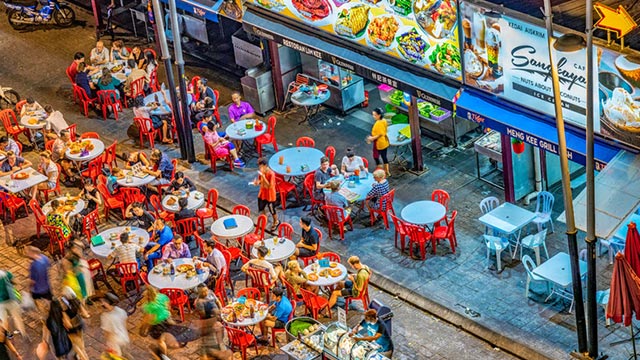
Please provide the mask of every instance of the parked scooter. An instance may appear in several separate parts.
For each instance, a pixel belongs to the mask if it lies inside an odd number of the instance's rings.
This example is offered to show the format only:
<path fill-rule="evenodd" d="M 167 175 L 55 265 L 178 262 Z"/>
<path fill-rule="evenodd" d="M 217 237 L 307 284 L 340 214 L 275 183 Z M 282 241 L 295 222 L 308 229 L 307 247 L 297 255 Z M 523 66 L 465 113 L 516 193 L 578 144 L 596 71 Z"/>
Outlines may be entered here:
<path fill-rule="evenodd" d="M 70 27 L 75 21 L 75 11 L 65 3 L 54 0 L 5 0 L 4 3 L 7 8 L 8 20 L 10 24 L 14 29 L 19 30 L 23 29 L 30 25 L 55 24 L 61 27 Z M 44 6 L 38 9 L 39 2 Z"/>
<path fill-rule="evenodd" d="M 0 86 L 0 109 L 4 110 L 5 109 L 15 109 L 16 104 L 19 102 L 20 98 L 19 94 L 16 91 L 9 87 L 4 87 Z"/>

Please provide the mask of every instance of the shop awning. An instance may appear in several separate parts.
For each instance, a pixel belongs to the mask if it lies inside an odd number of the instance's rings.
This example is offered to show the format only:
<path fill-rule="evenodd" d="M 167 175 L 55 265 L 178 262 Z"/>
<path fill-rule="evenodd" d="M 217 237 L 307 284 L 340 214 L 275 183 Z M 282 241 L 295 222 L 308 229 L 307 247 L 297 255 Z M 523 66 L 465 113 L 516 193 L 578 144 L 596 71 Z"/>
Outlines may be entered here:
<path fill-rule="evenodd" d="M 350 70 L 361 76 L 393 87 L 445 108 L 452 108 L 454 98 L 458 92 L 459 88 L 402 70 L 390 65 L 370 58 L 365 55 L 323 40 L 318 36 L 302 32 L 275 20 L 247 9 L 243 17 L 243 22 L 245 30 L 266 39 L 271 40 L 301 52 Z"/>
<path fill-rule="evenodd" d="M 177 8 L 196 15 L 206 18 L 206 19 L 214 22 L 218 22 L 218 16 L 223 0 L 211 1 L 213 0 L 175 0 Z M 162 3 L 168 4 L 168 0 L 161 0 Z"/>
<path fill-rule="evenodd" d="M 457 116 L 479 123 L 487 127 L 515 138 L 520 139 L 529 144 L 540 148 L 557 155 L 558 151 L 558 137 L 555 125 L 531 113 L 526 113 L 501 105 L 488 97 L 466 89 L 460 96 L 456 103 L 456 112 Z M 567 128 L 566 137 L 569 160 L 584 165 L 586 164 L 586 141 L 584 136 Z M 596 141 L 594 148 L 594 155 L 596 163 L 596 170 L 601 170 L 620 150 L 603 142 Z"/>

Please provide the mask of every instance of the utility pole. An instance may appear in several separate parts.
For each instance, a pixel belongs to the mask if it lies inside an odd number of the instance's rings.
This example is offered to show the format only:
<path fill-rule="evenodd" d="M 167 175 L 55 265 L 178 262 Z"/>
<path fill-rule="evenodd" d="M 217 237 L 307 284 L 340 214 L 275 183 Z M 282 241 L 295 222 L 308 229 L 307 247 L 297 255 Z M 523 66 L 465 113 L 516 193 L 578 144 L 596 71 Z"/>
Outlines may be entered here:
<path fill-rule="evenodd" d="M 180 141 L 181 152 L 184 149 L 182 156 L 184 160 L 186 158 L 189 163 L 195 162 L 195 154 L 191 126 L 191 122 L 189 118 L 187 98 L 188 97 L 186 84 L 184 76 L 184 62 L 181 44 L 181 36 L 179 28 L 176 6 L 175 0 L 169 0 L 169 6 L 171 26 L 173 37 L 173 44 L 179 80 L 180 98 L 181 102 L 172 102 L 180 111 L 180 116 L 176 118 L 176 122 L 177 130 Z"/>
<path fill-rule="evenodd" d="M 547 32 L 549 57 L 556 119 L 556 124 L 558 136 L 559 154 L 561 168 L 563 195 L 565 207 L 566 222 L 567 228 L 566 230 L 570 260 L 572 279 L 572 284 L 575 301 L 575 312 L 578 343 L 578 351 L 584 354 L 587 350 L 587 340 L 584 307 L 582 300 L 582 290 L 579 265 L 577 242 L 577 230 L 575 224 L 572 193 L 571 189 L 565 132 L 565 128 L 562 110 L 561 97 L 558 70 L 553 57 L 553 45 L 554 39 L 551 5 L 551 0 L 544 0 L 544 14 Z"/>

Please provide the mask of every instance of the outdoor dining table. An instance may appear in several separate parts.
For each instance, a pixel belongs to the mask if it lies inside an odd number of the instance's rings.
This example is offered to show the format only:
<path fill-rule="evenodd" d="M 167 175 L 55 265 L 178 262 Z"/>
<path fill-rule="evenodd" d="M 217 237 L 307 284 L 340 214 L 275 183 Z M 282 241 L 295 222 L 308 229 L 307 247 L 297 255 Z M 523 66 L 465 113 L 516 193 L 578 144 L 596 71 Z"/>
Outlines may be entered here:
<path fill-rule="evenodd" d="M 635 213 L 632 214 L 626 219 L 622 223 L 615 232 L 610 242 L 612 246 L 615 253 L 619 251 L 623 251 L 625 247 L 626 243 L 627 236 L 628 230 L 628 226 L 630 222 L 634 222 L 636 225 L 640 224 L 640 215 Z"/>
<path fill-rule="evenodd" d="M 356 217 L 363 208 L 365 200 L 375 181 L 372 175 L 367 172 L 361 172 L 359 179 L 357 181 L 352 177 L 346 180 L 342 174 L 327 181 L 341 181 L 341 186 L 338 192 L 345 197 L 350 204 L 359 204 L 356 208 L 352 208 L 351 218 L 355 219 Z M 328 193 L 332 191 L 329 189 L 325 188 L 323 192 Z"/>
<path fill-rule="evenodd" d="M 314 286 L 321 287 L 330 287 L 342 281 L 347 277 L 348 273 L 346 267 L 340 263 L 335 263 L 336 265 L 335 269 L 340 269 L 341 273 L 338 277 L 334 277 L 330 275 L 326 276 L 318 276 L 318 280 L 314 281 L 308 280 L 307 283 Z M 302 270 L 308 275 L 312 273 L 318 273 L 324 269 L 331 269 L 330 267 L 322 268 L 317 261 L 311 264 L 310 264 Z"/>
<path fill-rule="evenodd" d="M 81 198 L 77 198 L 73 197 L 69 198 L 65 196 L 61 196 L 56 199 L 64 205 L 68 199 L 76 202 L 73 210 L 69 211 L 69 216 L 73 216 L 78 214 L 84 209 L 86 205 L 85 201 Z M 46 215 L 52 211 L 51 205 L 54 199 L 46 203 L 42 208 L 42 212 Z"/>
<path fill-rule="evenodd" d="M 506 202 L 480 217 L 479 221 L 486 226 L 495 230 L 499 233 L 507 236 L 510 242 L 514 243 L 515 248 L 513 252 L 512 259 L 516 256 L 520 240 L 522 228 L 529 224 L 536 216 L 533 212 L 529 211 L 511 203 Z"/>
<path fill-rule="evenodd" d="M 301 87 L 301 89 L 293 93 L 291 97 L 291 101 L 294 105 L 298 106 L 303 107 L 305 111 L 305 115 L 303 120 L 298 123 L 299 125 L 308 121 L 311 121 L 314 116 L 318 113 L 320 105 L 329 100 L 331 94 L 329 90 L 318 91 L 318 95 L 313 95 L 308 88 Z"/>
<path fill-rule="evenodd" d="M 43 110 L 39 110 L 37 111 L 30 111 L 21 116 L 20 125 L 29 130 L 29 139 L 33 145 L 37 145 L 36 134 L 44 128 L 46 127 L 47 121 L 46 123 L 47 113 Z"/>
<path fill-rule="evenodd" d="M 259 300 L 255 300 L 254 315 L 253 317 L 248 316 L 243 318 L 241 321 L 229 321 L 227 317 L 227 313 L 234 310 L 232 309 L 240 303 L 237 301 L 235 301 L 226 306 L 222 310 L 223 314 L 222 319 L 225 323 L 234 327 L 246 327 L 249 332 L 253 334 L 253 327 L 258 324 L 265 320 L 268 314 L 268 304 L 265 303 Z"/>
<path fill-rule="evenodd" d="M 196 210 L 203 206 L 205 201 L 204 194 L 198 191 L 193 191 L 188 193 L 188 200 L 187 209 Z M 170 212 L 175 213 L 179 211 L 178 199 L 181 197 L 186 196 L 186 194 L 181 196 L 175 195 L 165 195 L 162 201 L 162 206 L 165 210 Z M 167 202 L 171 199 L 173 199 L 176 201 L 171 205 Z"/>
<path fill-rule="evenodd" d="M 102 68 L 108 68 L 111 72 L 112 77 L 123 83 L 126 81 L 128 73 L 131 71 L 126 65 L 127 65 L 125 60 L 116 60 L 112 62 L 108 62 L 99 66 Z M 102 71 L 98 71 L 91 75 L 91 79 L 93 83 L 98 83 L 102 75 Z M 119 71 L 113 72 L 112 69 L 120 64 L 122 67 Z"/>
<path fill-rule="evenodd" d="M 200 284 L 206 282 L 210 275 L 209 269 L 205 266 L 201 267 L 202 272 L 192 277 L 187 278 L 186 273 L 175 271 L 174 275 L 164 275 L 162 270 L 167 266 L 171 265 L 160 263 L 154 267 L 154 270 L 150 271 L 148 275 L 148 280 L 151 285 L 158 289 L 169 288 L 175 288 L 183 290 L 189 290 L 195 288 Z M 174 270 L 178 265 L 187 264 L 195 266 L 194 260 L 191 258 L 181 258 L 177 259 L 173 259 Z"/>
<path fill-rule="evenodd" d="M 441 204 L 437 202 L 428 200 L 424 200 L 418 201 L 409 204 L 404 207 L 401 212 L 401 218 L 410 223 L 417 225 L 422 225 L 428 227 L 445 217 L 446 213 L 446 208 Z"/>
<path fill-rule="evenodd" d="M 143 248 L 149 243 L 149 233 L 144 229 L 136 227 L 129 227 L 121 226 L 108 229 L 101 232 L 90 241 L 90 248 L 92 252 L 98 256 L 105 258 L 112 254 L 116 247 L 122 244 L 120 241 L 120 235 L 129 229 L 129 242 L 136 244 Z M 98 240 L 101 238 L 105 243 L 94 247 L 94 239 Z"/>
<path fill-rule="evenodd" d="M 147 105 L 150 103 L 158 103 L 160 106 L 155 109 L 150 111 L 150 115 L 159 115 L 157 116 L 169 115 L 171 114 L 170 105 L 170 99 L 169 94 L 167 90 L 162 90 L 155 92 L 148 95 L 143 99 L 143 103 Z M 169 103 L 165 102 L 165 97 L 162 96 L 162 91 L 164 91 L 166 98 Z"/>
<path fill-rule="evenodd" d="M 269 160 L 269 167 L 278 174 L 285 176 L 298 177 L 302 177 L 314 171 L 320 167 L 320 159 L 326 155 L 323 152 L 315 148 L 307 147 L 293 147 L 277 151 Z M 283 159 L 283 164 L 278 163 L 281 156 Z M 287 167 L 289 168 L 289 172 L 287 172 Z"/>
<path fill-rule="evenodd" d="M 391 163 L 395 163 L 401 166 L 405 166 L 407 162 L 403 155 L 408 154 L 409 146 L 411 142 L 411 138 L 400 134 L 405 128 L 409 128 L 409 124 L 394 124 L 387 127 L 387 135 L 389 139 L 389 145 L 394 148 L 394 154 Z"/>
<path fill-rule="evenodd" d="M 572 276 L 571 271 L 570 258 L 568 254 L 563 252 L 560 252 L 532 270 L 532 273 L 548 281 L 553 284 L 552 290 L 548 297 L 545 300 L 545 302 L 549 300 L 553 294 L 555 294 L 572 302 L 568 312 L 572 311 L 574 300 L 573 294 L 569 288 L 572 284 Z M 580 277 L 586 274 L 587 268 L 586 262 L 579 260 Z"/>
<path fill-rule="evenodd" d="M 134 175 L 133 171 L 129 170 L 124 171 L 125 176 L 117 180 L 118 184 L 123 187 L 141 187 L 146 185 L 152 182 L 155 178 L 154 176 L 147 174 L 143 174 L 146 175 L 142 177 Z"/>
<path fill-rule="evenodd" d="M 105 149 L 104 143 L 98 139 L 88 138 L 90 139 L 77 140 L 80 142 L 84 141 L 88 141 L 92 143 L 94 147 L 92 150 L 89 150 L 87 155 L 83 156 L 82 157 L 82 153 L 72 154 L 69 147 L 65 152 L 66 158 L 77 163 L 86 162 L 94 159 L 98 157 L 104 153 Z"/>
<path fill-rule="evenodd" d="M 245 156 L 249 154 L 250 150 L 255 148 L 253 145 L 253 140 L 266 132 L 267 128 L 266 124 L 258 119 L 258 123 L 261 125 L 260 130 L 257 130 L 255 125 L 256 119 L 245 119 L 234 122 L 228 125 L 225 131 L 228 137 L 232 140 L 242 141 L 242 145 L 240 150 Z M 251 124 L 251 128 L 247 128 L 247 124 Z"/>
<path fill-rule="evenodd" d="M 213 235 L 220 239 L 225 239 L 225 240 L 242 238 L 241 243 L 241 249 L 244 249 L 244 236 L 250 233 L 254 228 L 254 224 L 251 218 L 243 215 L 235 214 L 225 216 L 221 217 L 212 223 L 211 227 L 211 231 Z M 235 222 L 236 226 L 231 228 L 226 228 L 224 222 L 232 218 Z"/>
<path fill-rule="evenodd" d="M 257 243 L 252 247 L 251 254 L 254 258 L 258 258 L 257 248 L 261 246 L 265 246 L 269 251 L 264 259 L 271 263 L 278 263 L 288 259 L 289 257 L 293 255 L 296 249 L 296 246 L 294 242 L 288 239 L 284 238 L 272 237 L 274 238 L 267 238 Z M 274 243 L 273 239 L 276 239 L 276 242 Z"/>
<path fill-rule="evenodd" d="M 12 176 L 11 174 L 0 177 L 0 186 L 9 192 L 13 193 L 17 193 L 21 192 L 48 180 L 46 176 L 42 174 L 30 167 L 29 167 L 15 173 L 14 172 L 14 176 L 18 174 L 25 173 L 29 174 L 28 178 L 20 180 L 11 178 Z"/>

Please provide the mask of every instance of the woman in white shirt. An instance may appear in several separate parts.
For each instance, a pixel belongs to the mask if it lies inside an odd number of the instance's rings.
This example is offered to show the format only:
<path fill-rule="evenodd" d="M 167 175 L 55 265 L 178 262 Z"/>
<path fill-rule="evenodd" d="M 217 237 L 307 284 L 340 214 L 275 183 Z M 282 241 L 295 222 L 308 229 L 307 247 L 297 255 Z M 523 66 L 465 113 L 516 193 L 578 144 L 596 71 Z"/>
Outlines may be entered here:
<path fill-rule="evenodd" d="M 43 110 L 43 107 L 31 97 L 26 98 L 26 102 L 22 107 L 20 113 L 21 116 L 25 115 L 26 113 L 31 112 L 39 111 Z"/>
<path fill-rule="evenodd" d="M 343 157 L 341 165 L 341 173 L 346 177 L 354 174 L 355 170 L 359 169 L 361 171 L 367 172 L 368 170 L 364 165 L 363 159 L 359 156 L 356 156 L 352 148 L 346 148 L 346 155 Z"/>

